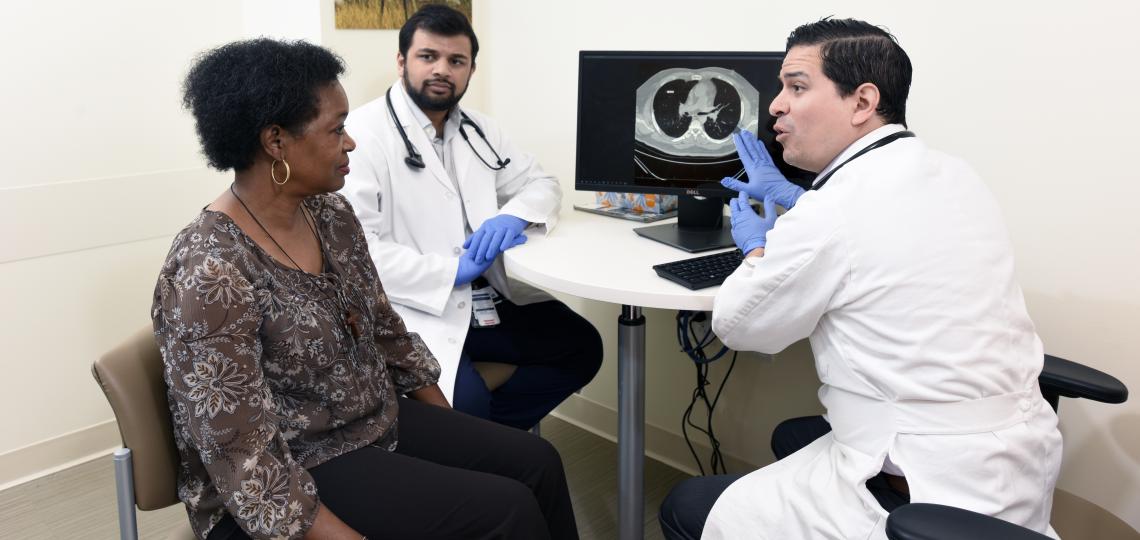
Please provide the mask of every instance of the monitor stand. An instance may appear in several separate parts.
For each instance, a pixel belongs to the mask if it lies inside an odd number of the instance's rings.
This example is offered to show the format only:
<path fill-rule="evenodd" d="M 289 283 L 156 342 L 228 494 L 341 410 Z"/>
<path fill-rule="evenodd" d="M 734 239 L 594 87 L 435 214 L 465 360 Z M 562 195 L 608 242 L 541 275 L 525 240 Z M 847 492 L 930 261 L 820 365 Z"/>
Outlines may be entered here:
<path fill-rule="evenodd" d="M 644 227 L 633 229 L 637 234 L 643 237 L 660 242 L 691 253 L 706 251 L 735 245 L 730 230 L 724 222 L 723 212 L 724 200 L 719 197 L 698 198 L 684 195 L 679 197 L 678 220 L 674 223 Z"/>

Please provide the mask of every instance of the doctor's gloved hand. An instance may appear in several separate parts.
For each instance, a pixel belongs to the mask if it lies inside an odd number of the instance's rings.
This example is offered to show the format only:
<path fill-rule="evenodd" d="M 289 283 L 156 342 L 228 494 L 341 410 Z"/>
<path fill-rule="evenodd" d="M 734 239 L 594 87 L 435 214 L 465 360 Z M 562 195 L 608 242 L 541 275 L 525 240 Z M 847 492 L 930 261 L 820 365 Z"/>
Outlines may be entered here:
<path fill-rule="evenodd" d="M 748 194 L 742 191 L 739 196 L 730 201 L 731 217 L 731 234 L 736 244 L 746 256 L 755 249 L 766 246 L 766 235 L 773 227 L 777 216 L 775 208 L 775 202 L 769 199 L 763 200 L 764 216 L 759 215 L 750 207 Z"/>
<path fill-rule="evenodd" d="M 743 130 L 733 134 L 734 141 L 749 180 L 747 183 L 728 177 L 724 178 L 721 183 L 724 187 L 741 192 L 745 192 L 755 200 L 772 201 L 788 209 L 792 208 L 800 196 L 804 193 L 804 189 L 788 181 L 775 165 L 765 145 L 751 131 Z"/>
<path fill-rule="evenodd" d="M 468 250 L 459 257 L 458 268 L 455 279 L 454 284 L 456 286 L 466 285 L 483 274 L 491 265 L 494 260 L 483 262 L 476 262 L 473 257 L 474 255 L 472 251 Z"/>
<path fill-rule="evenodd" d="M 469 253 L 473 253 L 473 260 L 480 263 L 493 261 L 499 254 L 508 249 L 526 242 L 526 236 L 521 233 L 529 222 L 517 217 L 507 214 L 500 214 L 486 220 L 466 241 L 463 246 Z"/>

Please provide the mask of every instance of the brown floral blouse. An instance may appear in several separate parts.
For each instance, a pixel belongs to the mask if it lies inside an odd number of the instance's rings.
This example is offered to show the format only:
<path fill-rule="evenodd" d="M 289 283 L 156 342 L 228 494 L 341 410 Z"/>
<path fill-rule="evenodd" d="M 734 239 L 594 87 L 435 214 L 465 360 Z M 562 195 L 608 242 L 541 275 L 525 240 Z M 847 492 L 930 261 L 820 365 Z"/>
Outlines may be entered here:
<path fill-rule="evenodd" d="M 156 338 L 163 355 L 176 443 L 182 457 L 177 487 L 198 537 L 203 539 L 227 512 L 253 538 L 300 538 L 315 520 L 319 494 L 307 469 L 370 443 L 393 451 L 397 443 L 397 396 L 437 382 L 440 367 L 417 334 L 409 333 L 384 294 L 360 227 L 349 204 L 338 194 L 324 194 L 305 200 L 324 247 L 325 269 L 317 276 L 281 265 L 257 246 L 226 214 L 205 210 L 176 237 L 158 278 L 152 312 Z"/>

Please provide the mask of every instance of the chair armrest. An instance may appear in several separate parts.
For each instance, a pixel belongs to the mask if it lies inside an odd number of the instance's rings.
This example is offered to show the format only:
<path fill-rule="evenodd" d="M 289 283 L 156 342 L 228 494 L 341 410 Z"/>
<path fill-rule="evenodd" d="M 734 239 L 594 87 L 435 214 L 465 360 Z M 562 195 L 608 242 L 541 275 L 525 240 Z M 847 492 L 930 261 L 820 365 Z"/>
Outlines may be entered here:
<path fill-rule="evenodd" d="M 1100 402 L 1116 404 L 1126 402 L 1128 395 L 1127 387 L 1118 379 L 1100 371 L 1081 364 L 1046 354 L 1042 371 L 1039 377 L 1042 392 L 1047 398 L 1051 395 L 1072 398 L 1085 398 Z"/>
<path fill-rule="evenodd" d="M 925 503 L 913 503 L 898 507 L 888 517 L 886 528 L 887 537 L 891 540 L 1048 540 L 1049 537 L 1003 520 L 955 507 Z"/>

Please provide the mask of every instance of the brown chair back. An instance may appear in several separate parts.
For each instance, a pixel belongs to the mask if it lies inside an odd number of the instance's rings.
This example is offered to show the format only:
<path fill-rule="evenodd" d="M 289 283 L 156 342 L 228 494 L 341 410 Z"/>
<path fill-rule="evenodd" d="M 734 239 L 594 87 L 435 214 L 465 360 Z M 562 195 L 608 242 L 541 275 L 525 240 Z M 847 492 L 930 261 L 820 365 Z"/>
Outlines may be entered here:
<path fill-rule="evenodd" d="M 479 373 L 489 391 L 494 391 L 504 384 L 513 375 L 517 368 L 516 365 L 493 362 L 472 362 L 473 368 Z"/>
<path fill-rule="evenodd" d="M 176 485 L 179 456 L 174 440 L 163 372 L 163 362 L 151 328 L 147 326 L 97 360 L 92 369 L 95 378 L 103 390 L 114 412 L 124 446 L 132 451 L 135 503 L 140 510 L 153 510 L 179 503 Z"/>

